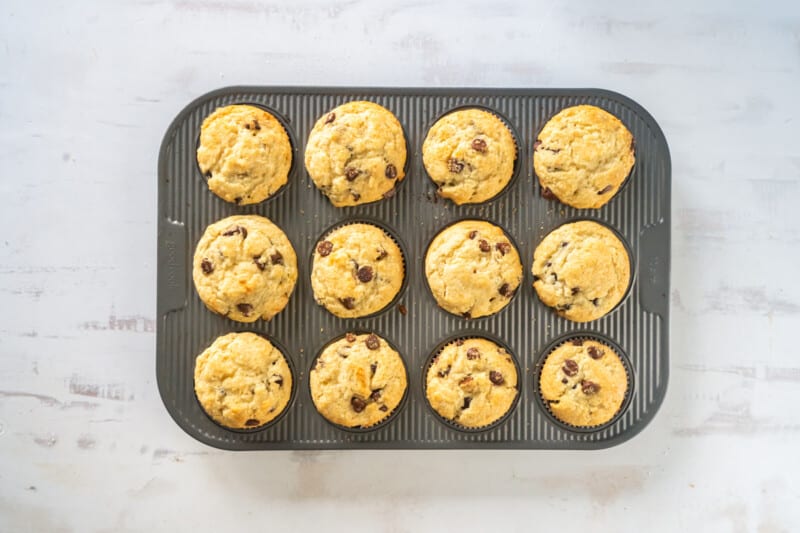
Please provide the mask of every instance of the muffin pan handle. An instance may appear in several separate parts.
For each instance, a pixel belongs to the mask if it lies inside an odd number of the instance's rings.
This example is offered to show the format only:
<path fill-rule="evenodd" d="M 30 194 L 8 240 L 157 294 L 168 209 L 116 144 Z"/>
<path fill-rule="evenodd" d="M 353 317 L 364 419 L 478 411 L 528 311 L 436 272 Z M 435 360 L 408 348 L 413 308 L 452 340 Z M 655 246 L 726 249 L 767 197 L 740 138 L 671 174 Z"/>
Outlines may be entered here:
<path fill-rule="evenodd" d="M 639 299 L 643 310 L 665 317 L 668 312 L 668 306 L 670 294 L 669 274 L 670 268 L 669 244 L 670 238 L 669 223 L 663 220 L 656 224 L 644 227 L 641 231 L 638 256 L 639 272 Z"/>
<path fill-rule="evenodd" d="M 159 225 L 158 238 L 158 271 L 163 274 L 158 276 L 158 312 L 159 316 L 174 310 L 185 307 L 188 293 L 188 259 L 187 232 L 184 224 L 166 220 L 162 220 Z"/>

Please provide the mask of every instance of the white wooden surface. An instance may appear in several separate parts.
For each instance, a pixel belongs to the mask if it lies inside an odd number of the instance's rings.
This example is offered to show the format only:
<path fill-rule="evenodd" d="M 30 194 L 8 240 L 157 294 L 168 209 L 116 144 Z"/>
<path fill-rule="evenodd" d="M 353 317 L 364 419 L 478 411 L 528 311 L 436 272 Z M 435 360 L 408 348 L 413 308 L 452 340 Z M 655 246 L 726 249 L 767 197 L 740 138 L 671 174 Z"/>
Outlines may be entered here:
<path fill-rule="evenodd" d="M 796 341 L 800 327 L 800 224 L 795 207 L 800 203 L 800 5 L 796 2 L 658 2 L 568 2 L 456 1 L 430 6 L 425 2 L 247 0 L 31 2 L 19 0 L 0 4 L 0 494 L 0 531 L 114 531 L 258 530 L 401 531 L 505 528 L 509 530 L 800 531 L 800 355 Z M 626 93 L 649 109 L 665 129 L 673 156 L 672 376 L 666 403 L 652 425 L 633 441 L 603 452 L 435 452 L 225 453 L 194 442 L 170 420 L 157 394 L 154 372 L 156 157 L 161 137 L 171 119 L 189 100 L 209 90 L 231 84 L 604 87 Z"/>

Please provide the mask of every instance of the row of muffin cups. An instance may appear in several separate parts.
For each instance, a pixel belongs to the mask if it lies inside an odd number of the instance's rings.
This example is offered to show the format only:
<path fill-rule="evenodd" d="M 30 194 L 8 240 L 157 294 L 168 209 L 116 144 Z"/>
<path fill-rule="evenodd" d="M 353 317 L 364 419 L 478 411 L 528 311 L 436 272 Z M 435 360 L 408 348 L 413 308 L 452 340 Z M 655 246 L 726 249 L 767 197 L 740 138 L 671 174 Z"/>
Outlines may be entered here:
<path fill-rule="evenodd" d="M 532 392 L 532 402 L 555 427 L 578 434 L 594 434 L 613 426 L 627 411 L 635 392 L 632 366 L 626 352 L 616 343 L 604 335 L 589 331 L 565 333 L 547 344 L 533 365 L 531 379 L 523 379 L 519 359 L 501 339 L 482 331 L 468 331 L 446 337 L 429 353 L 420 369 L 420 391 L 428 410 L 438 422 L 452 430 L 468 434 L 480 434 L 503 426 L 514 414 L 522 397 L 522 385 Z M 285 348 L 273 338 L 246 331 L 219 336 L 211 346 L 198 356 L 194 376 L 195 396 L 204 414 L 217 426 L 236 433 L 257 433 L 275 426 L 293 410 L 299 390 L 295 364 Z M 315 355 L 308 370 L 305 386 L 317 413 L 326 423 L 340 430 L 357 434 L 370 433 L 393 424 L 409 401 L 408 369 L 403 357 L 392 342 L 372 332 L 342 333 L 326 342 Z M 202 393 L 201 382 L 209 376 L 200 371 L 200 361 L 213 351 L 218 342 L 236 337 L 256 339 L 278 352 L 288 371 L 291 382 L 283 403 L 268 415 L 268 420 L 225 418 Z M 402 390 L 379 408 L 382 413 L 369 424 L 356 423 L 341 414 L 344 409 L 359 414 L 383 398 L 375 398 L 375 392 L 350 397 L 332 407 L 323 403 L 324 385 L 314 376 L 325 357 L 343 357 L 336 350 L 337 345 L 360 343 L 367 345 L 367 350 L 388 350 L 397 358 Z M 502 372 L 491 370 L 486 376 L 470 375 L 458 378 L 456 401 L 449 404 L 442 400 L 453 393 L 453 386 L 440 395 L 433 391 L 437 381 L 448 377 L 442 368 L 436 366 L 443 354 L 460 349 L 461 353 L 448 360 L 453 366 L 481 358 L 484 354 L 470 345 L 475 343 L 480 347 L 494 346 L 508 362 Z M 506 394 L 494 405 L 488 405 L 490 412 L 482 418 L 459 418 L 478 402 L 464 390 L 475 380 L 480 380 L 495 391 L 504 386 Z M 553 387 L 564 389 L 561 399 L 553 399 Z M 373 363 L 370 370 L 375 375 L 377 365 Z M 580 398 L 577 402 L 569 400 L 570 395 Z M 592 411 L 586 419 L 586 409 Z"/>
<path fill-rule="evenodd" d="M 354 101 L 340 105 L 318 119 L 311 132 L 306 146 L 305 167 L 314 184 L 337 207 L 358 205 L 392 197 L 409 170 L 408 141 L 403 127 L 390 111 L 372 102 Z M 614 197 L 629 179 L 635 159 L 635 142 L 630 132 L 617 117 L 595 106 L 582 105 L 564 108 L 540 129 L 531 146 L 542 196 L 579 208 L 599 208 Z M 260 104 L 233 104 L 216 110 L 204 120 L 197 142 L 197 167 L 213 192 L 224 200 L 240 205 L 257 203 L 274 197 L 284 189 L 296 164 L 293 154 L 298 143 L 287 119 L 273 109 Z M 512 186 L 520 172 L 520 138 L 510 120 L 497 110 L 477 104 L 469 104 L 446 110 L 430 125 L 422 150 L 425 173 L 438 188 L 436 193 L 458 204 L 480 204 L 497 198 Z M 608 160 L 618 161 L 613 172 L 599 172 L 590 180 L 591 195 L 585 191 L 569 192 L 559 182 L 563 171 L 586 164 L 562 153 L 594 151 L 604 146 L 582 129 L 581 119 L 600 127 L 601 140 L 612 140 L 611 145 L 629 143 L 629 148 L 617 146 L 608 154 L 601 154 Z M 386 123 L 385 131 L 393 131 L 381 148 L 386 169 L 359 169 L 362 153 L 352 145 L 360 139 L 357 127 L 347 122 L 348 114 L 364 114 L 365 110 Z M 235 128 L 256 135 L 265 135 L 262 154 L 248 147 L 230 150 L 239 160 L 233 177 L 215 143 L 240 143 L 230 136 L 239 136 Z M 559 129 L 574 128 L 577 134 L 569 150 L 559 147 L 565 142 Z M 462 176 L 467 174 L 481 186 L 468 194 L 463 190 Z M 275 176 L 263 170 L 263 157 L 277 158 Z M 346 145 L 350 155 L 341 169 L 335 153 Z M 379 183 L 377 196 L 354 185 L 367 177 L 369 190 Z M 235 192 L 242 184 L 236 180 L 244 180 L 249 188 L 244 197 Z M 394 150 L 386 147 L 397 143 L 391 136 L 402 138 L 402 149 Z M 286 138 L 281 141 L 268 131 L 270 125 Z M 242 166 L 242 153 L 249 155 L 254 160 Z M 385 183 L 375 182 L 373 174 L 385 175 Z M 329 131 L 338 127 L 336 135 Z"/>

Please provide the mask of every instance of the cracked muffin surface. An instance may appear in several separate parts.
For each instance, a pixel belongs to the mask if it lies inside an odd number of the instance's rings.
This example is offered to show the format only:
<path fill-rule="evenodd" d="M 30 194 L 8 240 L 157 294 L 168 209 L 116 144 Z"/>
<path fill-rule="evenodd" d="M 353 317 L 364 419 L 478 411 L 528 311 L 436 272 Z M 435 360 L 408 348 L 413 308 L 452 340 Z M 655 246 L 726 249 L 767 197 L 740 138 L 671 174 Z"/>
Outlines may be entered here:
<path fill-rule="evenodd" d="M 464 427 L 473 428 L 483 427 L 491 424 L 504 416 L 512 406 L 518 394 L 517 384 L 518 380 L 517 371 L 510 354 L 503 348 L 490 340 L 482 338 L 458 339 L 447 345 L 434 358 L 426 374 L 426 396 L 432 408 L 442 417 Z"/>
<path fill-rule="evenodd" d="M 608 346 L 597 341 L 577 338 L 564 343 L 549 354 L 542 368 L 539 383 L 541 397 L 547 403 L 552 414 L 562 421 L 575 426 L 591 427 L 601 425 L 612 419 L 622 406 L 628 387 L 628 377 L 624 366 L 618 354 Z"/>
<path fill-rule="evenodd" d="M 618 118 L 604 110 L 590 105 L 581 105 L 564 109 L 549 120 L 539 133 L 534 145 L 533 164 L 545 197 L 557 197 L 562 203 L 578 208 L 599 208 L 611 200 L 631 171 L 635 161 L 635 145 L 633 135 Z"/>
<path fill-rule="evenodd" d="M 425 271 L 430 289 L 439 306 L 451 313 L 467 318 L 475 318 L 495 314 L 508 304 L 522 281 L 522 267 L 518 251 L 502 229 L 490 223 L 476 220 L 464 220 L 443 229 L 432 241 L 427 251 L 425 261 Z"/>
<path fill-rule="evenodd" d="M 428 132 L 422 148 L 424 166 L 429 176 L 439 186 L 438 195 L 457 204 L 485 202 L 502 191 L 512 178 L 517 151 L 515 140 L 505 123 L 493 113 L 476 108 L 455 110 L 439 119 Z"/>
<path fill-rule="evenodd" d="M 221 425 L 236 429 L 256 428 L 273 420 L 284 411 L 291 397 L 293 379 L 291 371 L 283 354 L 266 339 L 253 333 L 228 333 L 219 337 L 195 359 L 194 388 L 198 401 L 209 416 Z"/>
<path fill-rule="evenodd" d="M 366 101 L 352 101 L 336 107 L 319 118 L 309 135 L 305 153 L 305 166 L 313 182 L 328 198 L 334 206 L 341 207 L 368 203 L 390 197 L 394 194 L 396 184 L 403 180 L 406 160 L 406 142 L 401 124 L 389 110 L 377 104 Z"/>
<path fill-rule="evenodd" d="M 292 147 L 289 137 L 282 124 L 270 113 L 258 107 L 247 105 L 230 105 L 217 109 L 203 121 L 196 156 L 201 171 L 206 178 L 209 189 L 224 200 L 241 205 L 257 203 L 270 197 L 287 183 L 292 161 Z"/>
<path fill-rule="evenodd" d="M 334 315 L 344 318 L 362 317 L 377 312 L 389 305 L 401 289 L 405 274 L 404 257 L 397 243 L 382 229 L 371 224 L 355 223 L 339 227 L 324 236 L 315 246 L 312 262 L 311 282 L 316 301 Z"/>
<path fill-rule="evenodd" d="M 240 322 L 253 322 L 261 318 L 269 320 L 286 306 L 296 283 L 298 274 L 296 254 L 289 240 L 282 230 L 267 218 L 255 215 L 241 215 L 228 217 L 208 226 L 196 247 L 193 262 L 193 281 L 199 297 L 210 310 Z"/>
<path fill-rule="evenodd" d="M 553 308 L 560 316 L 576 322 L 585 322 L 598 319 L 608 313 L 621 301 L 627 290 L 631 280 L 630 260 L 626 248 L 617 236 L 607 227 L 592 221 L 580 221 L 562 225 L 547 235 L 537 247 L 534 253 L 532 270 L 535 290 L 543 303 Z"/>
<path fill-rule="evenodd" d="M 391 416 L 403 399 L 407 386 L 406 368 L 401 357 L 383 338 L 373 333 L 367 334 L 348 333 L 342 338 L 328 345 L 315 361 L 309 375 L 312 400 L 316 408 L 327 420 L 342 426 L 368 428 Z"/>

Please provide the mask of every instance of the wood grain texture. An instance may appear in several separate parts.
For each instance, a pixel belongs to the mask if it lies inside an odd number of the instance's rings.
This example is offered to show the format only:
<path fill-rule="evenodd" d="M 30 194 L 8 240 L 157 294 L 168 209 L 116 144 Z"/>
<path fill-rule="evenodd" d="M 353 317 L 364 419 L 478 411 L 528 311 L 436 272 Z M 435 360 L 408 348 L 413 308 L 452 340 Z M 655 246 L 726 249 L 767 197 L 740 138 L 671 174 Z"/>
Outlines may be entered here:
<path fill-rule="evenodd" d="M 75 3 L 10 1 L 0 6 L 0 198 L 0 305 L 0 531 L 120 531 L 246 528 L 315 529 L 322 523 L 330 531 L 448 529 L 505 525 L 511 529 L 614 530 L 791 531 L 800 529 L 800 481 L 793 466 L 800 433 L 800 363 L 794 341 L 800 313 L 800 221 L 794 210 L 800 199 L 800 146 L 797 142 L 800 75 L 800 5 L 796 2 L 675 2 L 658 6 L 634 2 L 445 2 L 289 1 L 86 1 Z M 292 85 L 602 87 L 628 94 L 652 112 L 666 132 L 673 159 L 672 372 L 667 401 L 649 428 L 625 445 L 602 452 L 292 452 L 229 454 L 192 441 L 170 419 L 158 398 L 154 373 L 156 161 L 159 142 L 170 120 L 189 100 L 216 87 L 235 84 Z"/>

